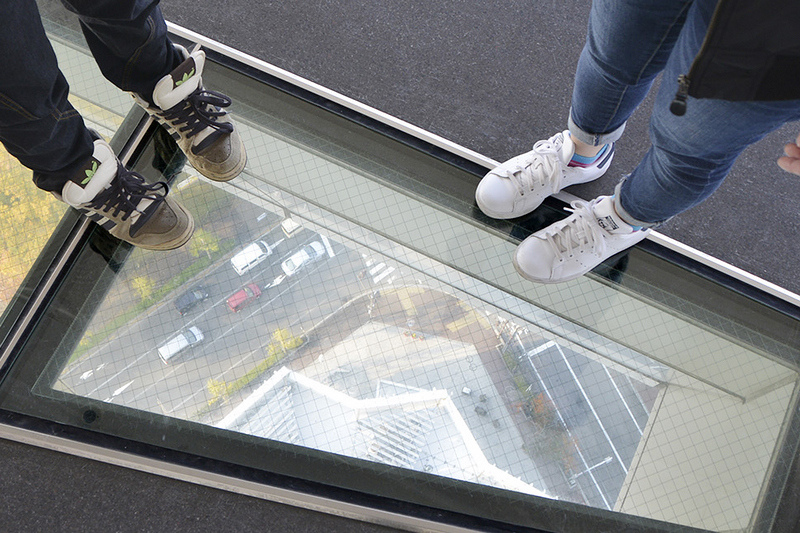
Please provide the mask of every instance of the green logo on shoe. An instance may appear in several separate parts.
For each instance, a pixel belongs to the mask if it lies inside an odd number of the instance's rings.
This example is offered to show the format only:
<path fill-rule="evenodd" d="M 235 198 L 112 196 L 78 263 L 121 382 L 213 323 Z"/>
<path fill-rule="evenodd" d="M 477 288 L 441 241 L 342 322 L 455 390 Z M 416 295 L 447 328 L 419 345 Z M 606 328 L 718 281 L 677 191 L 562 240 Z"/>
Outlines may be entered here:
<path fill-rule="evenodd" d="M 181 85 L 187 81 L 193 76 L 195 72 L 195 68 L 192 68 L 190 72 L 186 73 L 184 73 L 182 79 L 177 81 L 176 80 L 175 86 L 177 87 Z"/>
<path fill-rule="evenodd" d="M 85 171 L 86 176 L 87 176 L 81 183 L 82 186 L 85 185 L 92 179 L 96 172 L 98 167 L 97 162 L 98 161 L 92 161 L 92 168 Z"/>

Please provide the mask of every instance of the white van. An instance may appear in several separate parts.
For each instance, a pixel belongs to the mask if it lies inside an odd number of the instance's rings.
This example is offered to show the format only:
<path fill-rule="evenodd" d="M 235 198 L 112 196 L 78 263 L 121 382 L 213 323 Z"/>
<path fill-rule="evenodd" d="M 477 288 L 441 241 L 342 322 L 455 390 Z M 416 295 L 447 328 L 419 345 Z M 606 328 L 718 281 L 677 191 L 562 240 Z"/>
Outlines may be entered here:
<path fill-rule="evenodd" d="M 170 360 L 188 347 L 198 344 L 204 340 L 204 336 L 200 329 L 195 326 L 192 326 L 172 338 L 158 348 L 158 352 L 159 356 L 165 364 L 169 364 Z"/>
<path fill-rule="evenodd" d="M 231 258 L 230 262 L 234 270 L 241 276 L 265 260 L 272 253 L 272 249 L 267 243 L 259 240 L 249 245 L 241 251 Z"/>

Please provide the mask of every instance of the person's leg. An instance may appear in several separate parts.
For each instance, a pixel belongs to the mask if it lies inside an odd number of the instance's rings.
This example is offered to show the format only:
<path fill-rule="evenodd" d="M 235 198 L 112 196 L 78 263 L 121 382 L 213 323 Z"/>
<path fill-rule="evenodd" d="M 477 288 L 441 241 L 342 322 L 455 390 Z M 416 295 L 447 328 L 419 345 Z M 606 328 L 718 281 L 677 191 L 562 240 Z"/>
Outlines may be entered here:
<path fill-rule="evenodd" d="M 60 191 L 64 184 L 92 154 L 92 139 L 80 115 L 67 100 L 69 86 L 58 66 L 56 57 L 43 28 L 38 9 L 34 0 L 11 2 L 5 5 L 0 22 L 0 72 L 4 73 L 0 78 L 0 139 L 7 151 L 33 172 L 34 181 L 38 187 L 46 191 Z"/>
<path fill-rule="evenodd" d="M 181 246 L 191 237 L 194 226 L 191 216 L 176 202 L 166 197 L 167 186 L 161 182 L 150 186 L 139 176 L 124 169 L 107 143 L 95 137 L 86 127 L 79 113 L 68 102 L 68 85 L 57 64 L 57 59 L 46 35 L 34 0 L 20 0 L 7 5 L 0 20 L 0 68 L 5 74 L 0 80 L 0 139 L 8 151 L 34 172 L 34 180 L 37 186 L 75 207 L 109 231 L 113 235 L 134 245 L 161 250 Z"/>
<path fill-rule="evenodd" d="M 732 102 L 690 99 L 686 114 L 680 117 L 672 115 L 669 108 L 679 75 L 687 72 L 702 43 L 717 0 L 697 0 L 689 11 L 686 23 L 667 65 L 651 121 L 652 148 L 628 178 L 619 183 L 614 197 L 603 196 L 590 202 L 573 202 L 573 215 L 531 235 L 520 244 L 514 255 L 514 264 L 522 276 L 533 281 L 548 283 L 561 282 L 581 276 L 611 256 L 634 245 L 648 234 L 646 227 L 659 223 L 706 199 L 719 185 L 742 150 L 771 131 L 791 120 L 800 119 L 800 101 L 784 102 Z"/>
<path fill-rule="evenodd" d="M 597 179 L 607 171 L 614 155 L 614 143 L 622 134 L 627 120 L 646 95 L 654 79 L 664 67 L 684 21 L 690 0 L 641 0 L 621 2 L 613 0 L 596 0 L 592 5 L 586 42 L 578 62 L 567 130 L 536 144 L 532 151 L 513 158 L 490 171 L 481 181 L 476 190 L 476 202 L 481 210 L 491 217 L 504 219 L 522 216 L 534 210 L 549 196 L 568 186 Z"/>
<path fill-rule="evenodd" d="M 678 38 L 692 0 L 642 0 L 635 2 L 621 2 L 614 0 L 595 0 L 592 4 L 586 42 L 580 56 L 576 70 L 569 121 L 569 127 L 572 137 L 582 143 L 597 146 L 614 142 L 621 136 L 626 122 L 648 93 L 655 78 L 664 68 Z"/>
<path fill-rule="evenodd" d="M 207 177 L 217 181 L 228 181 L 241 173 L 246 163 L 246 155 L 244 145 L 226 109 L 232 101 L 220 93 L 205 90 L 202 79 L 206 55 L 200 50 L 188 51 L 171 43 L 167 35 L 167 28 L 157 0 L 61 0 L 72 10 L 78 14 L 89 46 L 103 74 L 115 85 L 134 94 L 137 102 L 170 133 L 196 170 Z"/>
<path fill-rule="evenodd" d="M 721 184 L 739 155 L 746 147 L 788 122 L 800 119 L 800 101 L 762 102 L 734 102 L 712 99 L 689 99 L 686 115 L 676 117 L 668 110 L 675 93 L 678 76 L 687 72 L 703 41 L 715 2 L 708 0 L 698 0 L 664 73 L 664 80 L 657 96 L 650 124 L 651 148 L 630 175 L 617 186 L 615 197 L 616 208 L 623 219 L 636 226 L 648 226 L 660 223 L 700 203 L 711 195 Z"/>
<path fill-rule="evenodd" d="M 167 28 L 157 0 L 61 0 L 65 7 L 79 16 L 81 26 L 88 45 L 103 75 L 120 89 L 138 94 L 149 100 L 158 81 L 171 72 L 183 59 L 173 46 L 167 35 Z"/>

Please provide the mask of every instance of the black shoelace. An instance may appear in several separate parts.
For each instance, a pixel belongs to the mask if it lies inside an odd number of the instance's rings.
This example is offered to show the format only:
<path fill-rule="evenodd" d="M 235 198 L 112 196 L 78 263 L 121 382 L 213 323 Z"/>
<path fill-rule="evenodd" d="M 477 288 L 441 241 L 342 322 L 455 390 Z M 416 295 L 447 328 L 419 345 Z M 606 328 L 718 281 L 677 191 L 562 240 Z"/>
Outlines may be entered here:
<path fill-rule="evenodd" d="M 231 105 L 231 99 L 222 93 L 201 89 L 197 89 L 186 98 L 183 103 L 163 112 L 163 116 L 175 127 L 182 126 L 177 129 L 188 137 L 196 135 L 207 127 L 217 130 L 210 135 L 216 136 L 233 132 L 233 125 L 226 122 L 217 122 L 216 119 L 225 115 L 225 111 L 220 109 Z"/>
<path fill-rule="evenodd" d="M 95 210 L 107 212 L 111 211 L 111 216 L 116 217 L 122 212 L 121 220 L 125 221 L 134 211 L 145 214 L 137 208 L 141 201 L 145 199 L 152 200 L 151 206 L 159 204 L 165 197 L 168 192 L 168 185 L 161 181 L 151 184 L 146 183 L 142 176 L 125 168 L 122 164 L 118 163 L 117 175 L 112 181 L 109 187 L 98 193 L 89 204 Z M 155 211 L 153 209 L 149 209 L 150 214 Z"/>

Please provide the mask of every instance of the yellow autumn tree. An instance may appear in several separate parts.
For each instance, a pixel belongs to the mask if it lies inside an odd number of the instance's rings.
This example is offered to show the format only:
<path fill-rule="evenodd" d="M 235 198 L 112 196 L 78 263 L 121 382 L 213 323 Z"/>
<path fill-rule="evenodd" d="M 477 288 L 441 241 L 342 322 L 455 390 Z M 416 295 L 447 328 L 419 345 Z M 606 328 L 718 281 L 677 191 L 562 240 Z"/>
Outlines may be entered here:
<path fill-rule="evenodd" d="M 33 184 L 31 171 L 19 164 L 17 160 L 0 148 L 0 216 L 4 222 L 0 226 L 0 313 L 6 307 L 39 254 L 68 207 L 57 200 L 51 195 L 39 189 Z"/>

